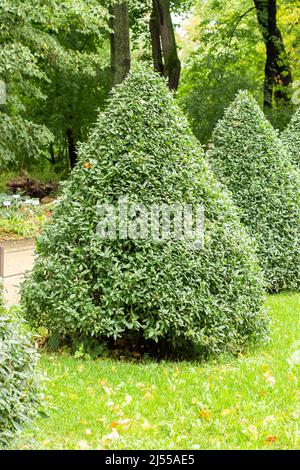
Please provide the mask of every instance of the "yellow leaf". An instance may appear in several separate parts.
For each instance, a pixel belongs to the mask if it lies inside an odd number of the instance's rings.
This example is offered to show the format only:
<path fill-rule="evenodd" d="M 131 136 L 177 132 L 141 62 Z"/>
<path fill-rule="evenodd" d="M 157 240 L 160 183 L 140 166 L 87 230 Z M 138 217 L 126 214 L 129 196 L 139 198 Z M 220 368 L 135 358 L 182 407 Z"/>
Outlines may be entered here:
<path fill-rule="evenodd" d="M 144 395 L 144 399 L 151 400 L 154 398 L 153 394 L 149 391 L 147 391 Z"/>
<path fill-rule="evenodd" d="M 151 428 L 151 427 L 148 421 L 145 419 L 141 426 L 143 430 L 147 430 Z"/>
<path fill-rule="evenodd" d="M 212 412 L 206 409 L 201 409 L 199 413 L 201 418 L 207 421 L 210 421 L 212 417 Z"/>
<path fill-rule="evenodd" d="M 122 429 L 127 430 L 129 428 L 130 420 L 130 419 L 126 418 L 128 419 L 117 420 L 119 421 L 113 421 L 110 425 L 110 426 L 112 429 L 116 429 L 118 427 L 122 427 Z"/>
<path fill-rule="evenodd" d="M 277 440 L 277 436 L 275 435 L 268 435 L 265 440 L 265 442 L 264 440 L 265 444 L 269 444 L 275 442 Z"/>
<path fill-rule="evenodd" d="M 222 410 L 221 414 L 222 416 L 226 416 L 232 414 L 233 412 L 233 410 L 231 409 L 225 409 L 223 410 Z"/>
<path fill-rule="evenodd" d="M 89 162 L 85 162 L 84 164 L 84 168 L 89 169 L 91 169 L 93 165 L 91 165 L 93 164 Z"/>

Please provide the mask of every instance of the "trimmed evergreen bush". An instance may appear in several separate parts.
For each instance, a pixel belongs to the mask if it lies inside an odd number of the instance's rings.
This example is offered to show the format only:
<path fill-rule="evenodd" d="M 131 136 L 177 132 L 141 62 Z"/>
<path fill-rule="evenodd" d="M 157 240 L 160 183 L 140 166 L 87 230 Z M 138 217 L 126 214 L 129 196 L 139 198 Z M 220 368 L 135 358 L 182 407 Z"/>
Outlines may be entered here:
<path fill-rule="evenodd" d="M 240 208 L 242 221 L 248 228 L 252 236 L 256 238 L 260 262 L 264 270 L 269 289 L 274 292 L 283 289 L 297 289 L 300 285 L 299 269 L 300 265 L 300 175 L 290 162 L 286 149 L 278 137 L 277 133 L 266 119 L 255 100 L 247 92 L 241 91 L 216 127 L 213 136 L 213 147 L 208 154 L 216 174 L 232 193 L 234 201 Z"/>
<path fill-rule="evenodd" d="M 47 327 L 51 333 L 65 337 L 104 338 L 138 338 L 171 344 L 179 351 L 187 345 L 193 345 L 201 353 L 237 352 L 248 343 L 264 336 L 266 331 L 266 315 L 262 308 L 263 296 L 263 283 L 251 240 L 241 225 L 235 208 L 226 193 L 216 181 L 203 157 L 203 153 L 167 88 L 165 81 L 152 71 L 142 67 L 135 70 L 112 94 L 106 112 L 101 113 L 87 143 L 80 146 L 78 164 L 64 188 L 62 198 L 56 209 L 53 220 L 37 243 L 37 259 L 32 273 L 23 286 L 22 300 L 28 320 L 35 325 Z M 138 201 L 148 206 L 154 203 L 176 203 L 203 204 L 205 208 L 205 247 L 199 251 L 191 250 L 186 240 L 175 240 L 159 243 L 149 238 L 142 240 L 101 239 L 96 232 L 99 217 L 96 208 L 98 203 L 116 203 L 122 196 L 127 196 L 130 203 Z"/>
<path fill-rule="evenodd" d="M 16 312 L 11 311 L 7 312 L 1 304 L 1 291 L 0 293 L 0 448 L 7 446 L 15 437 L 26 423 L 27 425 L 36 415 L 41 402 L 42 397 L 40 389 L 41 383 L 41 376 L 36 366 L 39 358 L 37 351 L 33 344 L 31 335 L 28 331 L 24 322 Z"/>
<path fill-rule="evenodd" d="M 292 118 L 287 128 L 282 132 L 281 137 L 282 141 L 287 147 L 292 158 L 292 162 L 300 168 L 300 106 L 292 117 Z"/>

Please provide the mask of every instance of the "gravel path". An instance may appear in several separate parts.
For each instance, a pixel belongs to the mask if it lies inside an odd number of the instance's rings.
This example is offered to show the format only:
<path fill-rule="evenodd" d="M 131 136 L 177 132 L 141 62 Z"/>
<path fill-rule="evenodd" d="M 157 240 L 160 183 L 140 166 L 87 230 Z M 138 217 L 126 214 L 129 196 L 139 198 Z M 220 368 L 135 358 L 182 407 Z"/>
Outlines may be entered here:
<path fill-rule="evenodd" d="M 15 241 L 0 241 L 0 246 L 4 246 L 4 295 L 5 303 L 9 306 L 14 305 L 19 303 L 19 289 L 23 276 L 24 272 L 32 268 L 34 261 L 34 246 L 35 242 L 32 238 L 27 240 Z"/>

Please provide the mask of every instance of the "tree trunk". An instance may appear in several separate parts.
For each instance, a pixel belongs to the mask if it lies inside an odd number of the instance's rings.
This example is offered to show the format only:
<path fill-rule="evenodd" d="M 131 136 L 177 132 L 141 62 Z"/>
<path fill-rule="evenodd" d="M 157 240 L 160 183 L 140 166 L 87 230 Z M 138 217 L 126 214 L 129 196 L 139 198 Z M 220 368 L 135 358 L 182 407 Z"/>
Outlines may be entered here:
<path fill-rule="evenodd" d="M 130 69 L 131 62 L 130 49 L 129 20 L 128 15 L 128 3 L 126 0 L 125 2 L 111 6 L 110 11 L 111 16 L 110 25 L 112 32 L 110 36 L 111 54 L 111 62 L 112 86 L 121 83 L 127 75 Z"/>
<path fill-rule="evenodd" d="M 160 33 L 160 29 L 157 11 L 155 3 L 155 0 L 153 0 L 153 4 L 152 9 L 150 20 L 150 29 L 152 49 L 152 53 L 154 68 L 160 75 L 164 75 L 164 68 L 162 52 L 161 43 Z"/>
<path fill-rule="evenodd" d="M 67 135 L 68 151 L 69 159 L 71 168 L 72 170 L 75 166 L 77 161 L 77 152 L 75 143 L 74 139 L 73 130 L 70 128 L 68 128 L 67 131 Z"/>
<path fill-rule="evenodd" d="M 266 46 L 266 51 L 267 55 L 265 67 L 264 96 L 264 108 L 271 108 L 273 104 L 273 98 L 276 101 L 282 100 L 289 101 L 288 88 L 292 81 L 292 75 L 281 33 L 277 24 L 277 7 L 276 0 L 254 0 L 259 25 L 262 32 L 264 42 Z"/>
<path fill-rule="evenodd" d="M 51 164 L 54 165 L 55 165 L 55 159 L 54 144 L 52 141 L 49 146 L 49 150 L 51 159 Z"/>
<path fill-rule="evenodd" d="M 154 0 L 157 15 L 162 48 L 164 60 L 164 66 L 163 75 L 168 78 L 169 86 L 170 90 L 177 90 L 179 83 L 181 68 L 181 64 L 178 57 L 176 41 L 170 10 L 170 0 Z"/>

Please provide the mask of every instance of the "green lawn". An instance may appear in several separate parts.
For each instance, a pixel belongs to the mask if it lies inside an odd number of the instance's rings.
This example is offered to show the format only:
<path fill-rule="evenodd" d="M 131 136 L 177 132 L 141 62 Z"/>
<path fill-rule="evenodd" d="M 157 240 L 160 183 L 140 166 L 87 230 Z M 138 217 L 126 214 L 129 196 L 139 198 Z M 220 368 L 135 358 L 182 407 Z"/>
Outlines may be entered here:
<path fill-rule="evenodd" d="M 300 294 L 282 294 L 269 297 L 268 303 L 272 320 L 272 338 L 268 345 L 238 359 L 224 357 L 219 360 L 208 363 L 189 363 L 153 362 L 133 363 L 110 360 L 84 361 L 67 356 L 44 355 L 41 364 L 51 378 L 47 387 L 47 399 L 51 407 L 49 419 L 38 419 L 32 430 L 24 432 L 20 448 L 52 449 L 297 449 L 300 443 L 300 392 L 298 384 L 300 377 Z"/>

